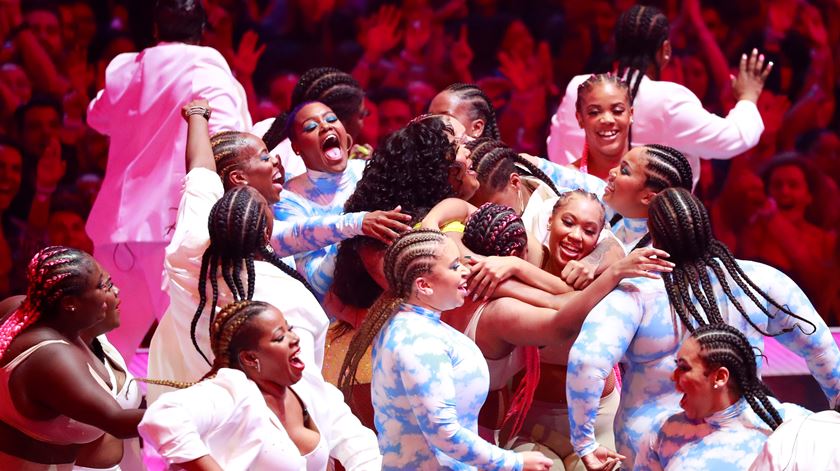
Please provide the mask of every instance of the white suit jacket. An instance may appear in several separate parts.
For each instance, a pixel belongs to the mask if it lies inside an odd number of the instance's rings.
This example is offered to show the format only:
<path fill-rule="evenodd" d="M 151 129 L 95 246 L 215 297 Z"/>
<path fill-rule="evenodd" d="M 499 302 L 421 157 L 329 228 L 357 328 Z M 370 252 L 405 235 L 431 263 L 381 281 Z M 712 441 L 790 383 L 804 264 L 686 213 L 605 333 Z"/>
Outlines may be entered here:
<path fill-rule="evenodd" d="M 126 242 L 164 242 L 176 217 L 182 180 L 185 174 L 186 122 L 181 116 L 181 107 L 195 98 L 206 98 L 214 110 L 209 123 L 211 134 L 224 130 L 248 131 L 252 127 L 244 89 L 233 76 L 227 63 L 220 53 L 213 48 L 177 43 L 163 43 L 136 53 L 124 53 L 115 57 L 107 67 L 105 88 L 98 93 L 88 107 L 87 122 L 93 129 L 110 137 L 107 171 L 99 194 L 93 206 L 86 227 L 88 234 L 96 245 Z"/>
<path fill-rule="evenodd" d="M 724 119 L 705 110 L 695 94 L 680 84 L 664 81 L 655 81 L 643 76 L 634 104 L 634 123 L 632 127 L 632 147 L 647 144 L 662 144 L 675 148 L 685 154 L 691 165 L 695 185 L 700 175 L 700 158 L 711 159 L 729 159 L 742 153 L 758 144 L 764 125 L 756 105 L 748 100 L 740 100 Z M 547 147 L 549 160 L 566 165 L 581 157 L 584 144 L 584 131 L 580 128 L 575 115 L 575 105 L 578 86 L 592 74 L 574 76 L 567 87 L 566 93 L 556 113 L 552 118 Z"/>

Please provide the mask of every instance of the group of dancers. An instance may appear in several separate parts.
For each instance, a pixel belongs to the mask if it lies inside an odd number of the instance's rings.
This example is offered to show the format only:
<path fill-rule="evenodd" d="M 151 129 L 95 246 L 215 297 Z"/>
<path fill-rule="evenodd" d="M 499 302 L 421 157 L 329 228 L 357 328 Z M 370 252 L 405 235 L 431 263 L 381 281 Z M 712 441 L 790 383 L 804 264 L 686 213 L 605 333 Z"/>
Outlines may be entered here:
<path fill-rule="evenodd" d="M 147 376 L 134 379 L 107 334 L 120 326 L 120 292 L 137 286 L 115 284 L 101 256 L 65 247 L 45 247 L 29 262 L 27 292 L 0 304 L 0 469 L 139 469 L 137 436 L 175 470 L 330 469 L 334 460 L 349 470 L 480 469 L 484 470 L 775 469 L 790 442 L 772 445 L 773 431 L 790 421 L 805 423 L 812 412 L 777 400 L 761 380 L 763 337 L 772 336 L 804 358 L 833 408 L 840 398 L 840 350 L 802 290 L 782 272 L 757 262 L 738 260 L 713 236 L 707 209 L 691 192 L 699 173 L 698 157 L 727 158 L 756 143 L 762 129 L 755 103 L 771 67 L 756 50 L 743 56 L 733 87 L 740 101 L 725 119 L 708 113 L 690 91 L 656 79 L 670 52 L 667 20 L 656 8 L 635 6 L 621 16 L 616 44 L 624 48 L 615 73 L 589 75 L 572 82 L 554 123 L 550 144 L 575 156 L 568 165 L 516 152 L 500 140 L 492 104 L 477 85 L 456 84 L 438 93 L 428 111 L 389 136 L 372 154 L 355 146 L 365 93 L 349 75 L 332 68 L 314 69 L 300 77 L 289 111 L 256 126 L 211 133 L 213 117 L 230 96 L 186 97 L 174 111 L 184 139 L 175 146 L 186 157 L 175 225 L 161 257 L 169 305 L 151 340 Z M 816 470 L 840 465 L 838 452 L 829 449 L 799 457 Z M 156 195 L 133 192 L 119 196 L 134 205 L 148 204 Z M 171 139 L 172 127 L 162 136 L 131 136 L 138 140 Z M 108 88 L 90 106 L 101 110 Z M 145 410 L 138 383 L 148 385 Z"/>

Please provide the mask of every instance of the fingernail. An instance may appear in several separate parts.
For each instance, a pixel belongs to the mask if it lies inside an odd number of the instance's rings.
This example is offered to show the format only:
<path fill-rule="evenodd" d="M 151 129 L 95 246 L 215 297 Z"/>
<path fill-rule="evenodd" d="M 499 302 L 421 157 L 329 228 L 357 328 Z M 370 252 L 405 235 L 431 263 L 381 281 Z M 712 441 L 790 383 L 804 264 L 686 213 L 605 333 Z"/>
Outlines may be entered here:
<path fill-rule="evenodd" d="M 764 56 L 762 53 L 759 57 L 759 59 L 763 61 L 764 60 Z"/>
<path fill-rule="evenodd" d="M 753 54 L 757 54 L 758 52 L 757 48 L 754 48 L 752 52 Z"/>
<path fill-rule="evenodd" d="M 747 58 L 747 54 L 742 54 L 742 59 L 746 59 Z"/>
<path fill-rule="evenodd" d="M 768 67 L 772 67 L 774 64 L 775 63 L 771 61 L 768 63 Z"/>

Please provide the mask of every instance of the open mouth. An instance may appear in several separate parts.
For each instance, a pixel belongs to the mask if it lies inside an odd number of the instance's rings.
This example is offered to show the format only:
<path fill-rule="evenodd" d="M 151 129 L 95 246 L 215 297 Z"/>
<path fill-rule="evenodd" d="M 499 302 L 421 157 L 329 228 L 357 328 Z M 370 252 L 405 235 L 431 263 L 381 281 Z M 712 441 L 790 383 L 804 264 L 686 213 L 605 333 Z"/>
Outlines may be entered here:
<path fill-rule="evenodd" d="M 331 161 L 341 161 L 343 157 L 339 139 L 337 135 L 333 133 L 327 135 L 325 139 L 322 141 L 321 146 L 323 152 L 327 159 Z"/>
<path fill-rule="evenodd" d="M 299 370 L 304 370 L 305 366 L 304 362 L 299 358 L 300 352 L 299 347 L 291 357 L 290 356 L 289 362 L 292 367 Z"/>
<path fill-rule="evenodd" d="M 599 131 L 596 133 L 599 137 L 607 139 L 609 139 L 613 138 L 618 135 L 618 130 L 608 130 L 606 131 Z"/>
<path fill-rule="evenodd" d="M 282 191 L 285 180 L 283 172 L 279 171 L 272 176 L 272 184 L 278 192 Z"/>
<path fill-rule="evenodd" d="M 576 258 L 581 252 L 580 248 L 571 246 L 567 244 L 560 244 L 559 247 L 564 254 L 571 258 Z"/>

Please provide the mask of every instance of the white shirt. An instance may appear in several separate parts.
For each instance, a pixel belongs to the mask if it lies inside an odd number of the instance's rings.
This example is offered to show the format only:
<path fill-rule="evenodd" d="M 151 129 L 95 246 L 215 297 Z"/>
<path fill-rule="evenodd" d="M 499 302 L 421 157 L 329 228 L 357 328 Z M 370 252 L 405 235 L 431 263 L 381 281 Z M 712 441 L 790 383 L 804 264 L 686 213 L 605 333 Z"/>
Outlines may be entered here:
<path fill-rule="evenodd" d="M 662 144 L 675 148 L 684 154 L 691 165 L 695 184 L 699 180 L 700 172 L 699 158 L 712 159 L 728 159 L 738 155 L 757 145 L 764 128 L 762 119 L 755 104 L 746 100 L 740 100 L 725 118 L 706 111 L 697 96 L 684 86 L 672 82 L 651 80 L 645 76 L 642 80 L 634 104 L 634 122 L 632 128 L 632 147 L 647 144 Z M 575 117 L 575 107 L 578 86 L 591 76 L 587 74 L 574 77 L 567 87 L 566 94 L 551 121 L 550 134 L 546 143 L 549 160 L 563 164 L 571 163 L 581 157 L 585 140 L 584 134 Z"/>
<path fill-rule="evenodd" d="M 184 381 L 198 381 L 211 367 L 194 348 L 190 334 L 190 326 L 199 302 L 198 281 L 202 257 L 210 242 L 207 222 L 211 208 L 223 195 L 222 182 L 216 173 L 203 168 L 195 168 L 186 176 L 184 193 L 178 215 L 178 220 L 172 241 L 167 248 L 164 266 L 168 277 L 168 289 L 170 304 L 153 337 L 150 348 L 148 373 L 150 378 Z M 313 295 L 299 282 L 268 262 L 255 261 L 255 286 L 253 300 L 268 302 L 278 308 L 299 336 L 302 361 L 315 372 L 321 370 L 329 320 Z M 209 317 L 206 311 L 201 317 L 196 328 L 196 339 L 203 352 L 213 361 L 209 338 Z M 218 308 L 232 301 L 231 293 L 220 277 Z M 169 388 L 149 385 L 148 401 L 153 401 Z M 209 280 L 206 288 L 208 305 L 212 298 Z"/>
<path fill-rule="evenodd" d="M 86 123 L 97 131 L 110 137 L 108 164 L 100 192 L 92 208 L 86 228 L 88 234 L 96 245 L 131 241 L 160 242 L 168 240 L 167 232 L 175 220 L 180 191 L 180 183 L 185 173 L 185 155 L 187 124 L 181 116 L 181 107 L 197 97 L 206 98 L 214 109 L 209 124 L 211 133 L 227 130 L 247 131 L 252 126 L 244 90 L 235 79 L 221 54 L 213 48 L 177 43 L 163 43 L 136 53 L 125 53 L 114 57 L 106 71 L 106 85 L 89 104 Z"/>
<path fill-rule="evenodd" d="M 793 471 L 836 470 L 840 469 L 840 450 L 837 446 L 837 438 L 840 433 L 840 413 L 830 410 L 785 422 L 769 437 L 758 456 L 749 469 L 753 471 L 771 471 L 780 470 Z"/>
<path fill-rule="evenodd" d="M 163 394 L 147 411 L 138 428 L 140 435 L 159 452 L 169 465 L 191 461 L 209 454 L 225 471 L 254 470 L 290 471 L 294 470 L 325 471 L 330 455 L 339 460 L 347 470 L 380 470 L 382 461 L 375 435 L 361 424 L 344 402 L 341 392 L 306 369 L 300 382 L 290 387 L 303 403 L 321 435 L 321 440 L 316 449 L 304 456 L 300 452 L 273 411 L 268 407 L 258 387 L 239 370 L 222 368 L 214 378 L 202 381 L 188 388 Z"/>
<path fill-rule="evenodd" d="M 275 148 L 270 150 L 268 154 L 278 156 L 282 164 L 286 181 L 292 180 L 291 179 L 306 172 L 306 167 L 301 157 L 294 152 L 291 145 L 290 139 L 286 138 L 278 144 Z M 273 124 L 276 118 L 270 118 L 259 122 L 254 125 L 250 132 L 262 139 L 263 136 Z"/>

